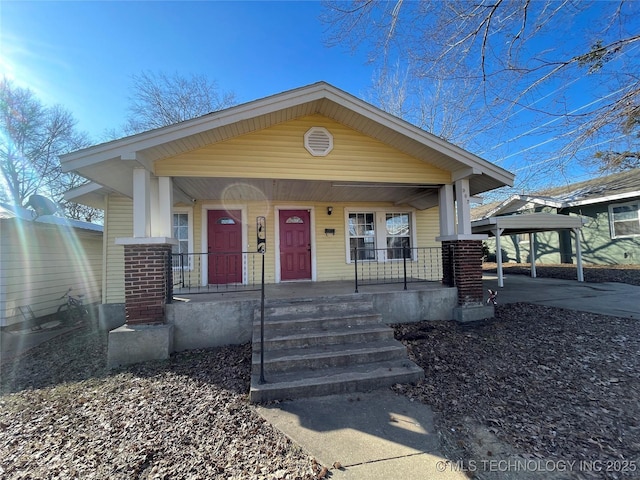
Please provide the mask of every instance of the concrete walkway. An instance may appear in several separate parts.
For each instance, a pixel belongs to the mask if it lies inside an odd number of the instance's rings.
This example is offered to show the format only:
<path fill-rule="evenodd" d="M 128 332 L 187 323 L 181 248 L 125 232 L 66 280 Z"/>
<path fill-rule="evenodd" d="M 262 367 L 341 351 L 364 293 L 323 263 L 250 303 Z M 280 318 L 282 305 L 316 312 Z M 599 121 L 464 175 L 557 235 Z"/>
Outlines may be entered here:
<path fill-rule="evenodd" d="M 379 480 L 395 478 L 405 480 L 422 480 L 427 479 L 460 480 L 469 478 L 454 468 L 439 452 L 439 440 L 434 428 L 432 412 L 429 407 L 392 392 L 388 389 L 373 392 L 310 398 L 284 402 L 271 406 L 257 406 L 257 411 L 270 423 L 284 433 L 320 463 L 331 470 L 331 479 L 366 480 Z"/>
<path fill-rule="evenodd" d="M 373 480 L 395 478 L 406 480 L 445 479 L 465 479 L 469 478 L 439 452 L 439 441 L 434 429 L 432 411 L 428 406 L 407 399 L 388 390 L 381 390 L 364 394 L 351 394 L 286 401 L 272 406 L 257 406 L 257 410 L 262 416 L 330 470 L 332 479 L 362 479 Z M 581 283 L 574 280 L 561 280 L 529 277 L 524 275 L 508 275 L 505 279 L 503 288 L 497 288 L 497 276 L 484 277 L 485 299 L 487 289 L 498 290 L 498 304 L 525 302 L 609 315 L 640 319 L 640 287 L 618 283 Z M 331 468 L 338 461 L 343 469 Z"/>
<path fill-rule="evenodd" d="M 497 300 L 499 304 L 522 302 L 544 305 L 594 313 L 629 318 L 640 319 L 640 286 L 612 282 L 600 283 L 577 282 L 576 280 L 567 280 L 547 278 L 532 278 L 526 275 L 516 274 L 504 276 L 504 287 L 498 288 L 497 275 L 484 275 L 483 280 L 486 295 L 487 289 L 498 290 Z"/>

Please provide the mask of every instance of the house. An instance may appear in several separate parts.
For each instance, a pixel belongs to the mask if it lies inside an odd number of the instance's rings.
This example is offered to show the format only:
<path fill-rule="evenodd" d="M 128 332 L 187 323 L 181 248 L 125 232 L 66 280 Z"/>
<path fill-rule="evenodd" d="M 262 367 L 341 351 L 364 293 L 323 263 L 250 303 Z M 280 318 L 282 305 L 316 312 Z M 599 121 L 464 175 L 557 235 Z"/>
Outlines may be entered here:
<path fill-rule="evenodd" d="M 0 307 L 0 327 L 7 327 L 55 313 L 64 300 L 59 299 L 72 287 L 74 295 L 82 295 L 86 304 L 100 303 L 102 298 L 102 255 L 103 241 L 102 226 L 52 215 L 37 216 L 35 211 L 17 206 L 0 203 Z"/>
<path fill-rule="evenodd" d="M 258 273 L 259 251 L 264 247 L 265 281 L 268 285 L 290 286 L 354 280 L 354 264 L 393 266 L 418 263 L 418 249 L 435 249 L 436 282 L 454 283 L 458 291 L 453 306 L 465 314 L 483 303 L 481 276 L 481 242 L 486 236 L 471 233 L 469 197 L 513 183 L 513 174 L 326 83 L 320 82 L 172 125 L 70 153 L 60 158 L 64 171 L 74 171 L 93 182 L 68 193 L 67 199 L 105 209 L 105 244 L 102 322 L 112 326 L 122 325 L 131 338 L 158 335 L 155 339 L 166 354 L 189 333 L 169 317 L 178 306 L 168 305 L 173 294 L 169 282 L 186 288 L 252 284 Z M 216 340 L 202 341 L 215 329 L 203 326 L 193 335 L 202 347 Z M 225 309 L 224 328 L 244 322 L 237 310 L 232 316 Z M 207 308 L 208 322 L 223 310 L 217 307 Z M 237 342 L 248 338 L 238 327 Z"/>
<path fill-rule="evenodd" d="M 511 230 L 507 241 L 501 241 L 502 260 L 520 263 L 530 263 L 532 250 L 529 240 L 525 233 L 534 231 L 533 246 L 533 258 L 540 264 L 577 263 L 576 247 L 578 247 L 583 261 L 588 264 L 601 265 L 640 264 L 640 168 L 586 181 L 544 190 L 536 193 L 515 195 L 484 210 L 473 223 L 475 232 L 488 231 L 479 227 L 491 218 L 505 220 L 511 217 L 525 214 L 548 215 L 537 225 L 528 223 L 518 230 Z M 571 233 L 571 227 L 580 227 L 579 243 Z M 489 249 L 495 253 L 495 243 Z M 554 221 L 558 226 L 552 228 Z"/>

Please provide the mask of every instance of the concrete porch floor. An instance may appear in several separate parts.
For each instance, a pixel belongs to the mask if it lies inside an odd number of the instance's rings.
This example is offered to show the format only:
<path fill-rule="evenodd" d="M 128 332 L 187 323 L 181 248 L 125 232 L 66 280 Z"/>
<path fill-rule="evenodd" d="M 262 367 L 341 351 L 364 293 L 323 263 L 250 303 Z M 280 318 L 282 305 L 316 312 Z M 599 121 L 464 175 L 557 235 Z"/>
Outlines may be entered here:
<path fill-rule="evenodd" d="M 355 293 L 355 282 L 346 281 L 304 282 L 285 282 L 277 284 L 265 284 L 265 299 L 295 299 L 362 294 L 377 294 L 391 292 L 404 292 L 404 283 L 359 285 L 358 294 Z M 187 289 L 175 288 L 172 296 L 192 302 L 212 302 L 232 300 L 249 300 L 260 299 L 261 295 L 260 286 L 232 286 L 228 287 L 222 286 L 218 287 L 213 286 Z M 439 282 L 429 281 L 431 282 L 423 282 L 407 283 L 407 291 L 434 291 L 451 288 L 443 285 Z"/>

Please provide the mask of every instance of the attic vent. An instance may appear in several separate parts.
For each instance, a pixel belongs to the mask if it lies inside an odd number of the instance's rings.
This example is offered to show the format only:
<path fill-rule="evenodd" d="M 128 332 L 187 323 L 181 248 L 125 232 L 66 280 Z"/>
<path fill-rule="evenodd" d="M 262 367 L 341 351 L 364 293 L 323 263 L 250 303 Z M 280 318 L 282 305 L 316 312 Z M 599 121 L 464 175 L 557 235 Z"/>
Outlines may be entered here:
<path fill-rule="evenodd" d="M 311 155 L 316 156 L 326 156 L 333 148 L 333 137 L 325 127 L 312 127 L 304 134 L 304 145 Z"/>

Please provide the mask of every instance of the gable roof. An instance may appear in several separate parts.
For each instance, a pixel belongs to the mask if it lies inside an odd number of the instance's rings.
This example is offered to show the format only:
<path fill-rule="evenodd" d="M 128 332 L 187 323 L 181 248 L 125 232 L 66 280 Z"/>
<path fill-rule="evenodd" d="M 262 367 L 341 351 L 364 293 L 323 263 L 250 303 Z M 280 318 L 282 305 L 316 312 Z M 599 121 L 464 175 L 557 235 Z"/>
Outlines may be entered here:
<path fill-rule="evenodd" d="M 130 197 L 132 193 L 131 179 L 133 168 L 141 165 L 151 171 L 155 161 L 306 116 L 317 114 L 330 118 L 363 134 L 378 140 L 413 157 L 450 172 L 454 180 L 471 175 L 470 188 L 472 195 L 513 184 L 513 174 L 473 154 L 324 82 L 314 84 L 236 106 L 172 125 L 145 132 L 91 147 L 64 155 L 60 158 L 63 171 L 74 171 L 105 188 L 99 192 L 114 191 Z"/>
<path fill-rule="evenodd" d="M 474 218 L 484 218 L 496 215 L 503 215 L 530 208 L 530 205 L 547 206 L 559 209 L 594 204 L 624 201 L 640 197 L 640 168 L 614 174 L 564 186 L 542 190 L 536 193 L 513 195 L 503 202 L 492 204 L 490 208 L 486 205 L 482 210 L 482 217 L 477 214 L 481 211 L 476 211 Z"/>

